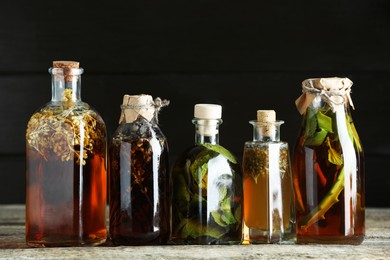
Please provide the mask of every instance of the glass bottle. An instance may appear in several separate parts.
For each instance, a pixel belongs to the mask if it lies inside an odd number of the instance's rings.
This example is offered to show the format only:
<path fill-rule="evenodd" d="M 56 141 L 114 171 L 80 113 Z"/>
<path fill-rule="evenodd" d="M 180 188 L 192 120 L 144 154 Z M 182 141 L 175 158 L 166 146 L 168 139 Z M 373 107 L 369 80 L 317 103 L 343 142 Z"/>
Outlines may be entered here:
<path fill-rule="evenodd" d="M 109 148 L 109 180 L 110 238 L 115 245 L 140 245 L 165 244 L 169 239 L 171 228 L 171 207 L 170 200 L 171 180 L 169 171 L 168 142 L 158 125 L 158 113 L 162 107 L 168 105 L 169 101 L 158 98 L 153 100 L 151 95 L 124 95 L 120 123 L 111 140 Z"/>
<path fill-rule="evenodd" d="M 295 224 L 294 201 L 290 163 L 289 148 L 287 142 L 280 141 L 280 125 L 285 122 L 280 120 L 276 121 L 276 114 L 274 110 L 257 110 L 257 120 L 249 121 L 253 126 L 253 140 L 245 142 L 243 157 L 244 213 L 244 220 L 243 244 L 272 243 L 286 243 L 295 239 Z"/>
<path fill-rule="evenodd" d="M 49 71 L 52 76 L 52 100 L 34 113 L 28 123 L 26 133 L 26 241 L 29 246 L 38 247 L 96 245 L 104 243 L 106 239 L 106 126 L 99 113 L 86 103 L 81 101 L 81 76 L 83 71 L 78 62 L 68 61 L 55 61 Z"/>
<path fill-rule="evenodd" d="M 242 179 L 241 168 L 236 157 L 219 143 L 219 126 L 222 122 L 221 116 L 223 108 L 219 105 L 209 104 L 196 104 L 194 114 L 195 118 L 191 121 L 195 124 L 195 145 L 189 148 L 179 156 L 173 167 L 173 203 L 172 207 L 173 217 L 173 230 L 172 241 L 177 244 L 239 244 L 241 240 L 242 220 Z"/>
<path fill-rule="evenodd" d="M 352 83 L 348 78 L 315 78 L 302 81 L 303 94 L 296 102 L 298 109 L 303 116 L 302 124 L 293 153 L 293 173 L 296 198 L 297 234 L 297 243 L 324 243 L 347 244 L 361 244 L 365 234 L 365 204 L 364 181 L 364 156 L 361 142 L 359 138 L 352 119 L 349 107 L 353 105 L 350 95 Z"/>

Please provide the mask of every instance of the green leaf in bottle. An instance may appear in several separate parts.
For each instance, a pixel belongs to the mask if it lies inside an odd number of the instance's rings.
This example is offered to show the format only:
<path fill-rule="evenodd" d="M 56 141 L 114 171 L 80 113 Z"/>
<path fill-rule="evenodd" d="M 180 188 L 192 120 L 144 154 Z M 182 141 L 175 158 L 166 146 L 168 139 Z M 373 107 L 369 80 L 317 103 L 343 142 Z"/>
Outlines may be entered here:
<path fill-rule="evenodd" d="M 230 202 L 230 198 L 228 197 L 222 201 L 221 206 L 222 212 L 223 212 L 221 217 L 228 225 L 233 224 L 237 222 L 233 214 L 232 214 Z"/>
<path fill-rule="evenodd" d="M 305 145 L 310 146 L 320 146 L 324 141 L 328 133 L 326 130 L 321 129 L 320 131 L 316 132 L 315 133 L 313 136 L 306 138 L 305 143 Z"/>
<path fill-rule="evenodd" d="M 313 136 L 316 131 L 317 127 L 317 120 L 315 116 L 315 111 L 313 111 L 313 109 L 309 107 L 306 112 L 305 123 L 305 131 L 304 136 L 305 138 Z"/>
<path fill-rule="evenodd" d="M 204 146 L 210 150 L 211 150 L 217 153 L 222 155 L 231 162 L 235 164 L 237 163 L 237 161 L 234 155 L 228 150 L 222 146 L 218 144 L 214 144 L 204 143 L 205 144 L 201 144 Z"/>
<path fill-rule="evenodd" d="M 309 107 L 306 112 L 305 123 L 305 130 L 304 137 L 305 139 L 304 144 L 308 146 L 316 146 L 321 145 L 325 138 L 327 134 L 327 130 L 321 130 L 317 131 L 317 120 L 316 113 L 313 109 Z"/>
<path fill-rule="evenodd" d="M 357 148 L 359 152 L 362 152 L 362 148 L 359 137 L 358 136 L 356 129 L 351 118 L 351 116 L 347 116 L 347 128 L 350 139 L 354 141 L 353 142 Z"/>
<path fill-rule="evenodd" d="M 177 198 L 181 198 L 176 201 L 176 203 L 178 211 L 177 213 L 180 214 L 179 212 L 185 212 L 187 207 L 187 205 L 191 198 L 190 193 L 188 189 L 188 185 L 186 181 L 184 176 L 180 174 L 181 175 L 174 175 L 173 181 L 174 183 L 174 187 L 178 187 L 174 189 L 174 197 Z"/>
<path fill-rule="evenodd" d="M 332 124 L 332 118 L 319 111 L 316 113 L 311 109 L 309 108 L 307 112 L 308 113 L 306 119 L 306 127 L 305 137 L 306 137 L 305 141 L 305 145 L 310 146 L 317 146 L 321 145 L 324 141 L 328 133 L 333 133 Z"/>
<path fill-rule="evenodd" d="M 183 226 L 181 230 L 181 236 L 184 238 L 196 238 L 202 236 L 208 236 L 214 238 L 219 238 L 223 235 L 224 231 L 221 229 L 208 226 L 208 227 L 203 226 L 199 224 L 194 220 L 188 219 L 183 219 L 184 223 L 179 225 Z"/>
<path fill-rule="evenodd" d="M 341 155 L 337 150 L 333 148 L 331 144 L 330 139 L 328 136 L 326 140 L 327 140 L 328 152 L 328 161 L 333 164 L 338 165 L 343 165 L 343 159 Z"/>
<path fill-rule="evenodd" d="M 200 153 L 195 160 L 188 168 L 192 176 L 193 182 L 193 189 L 191 189 L 195 192 L 200 190 L 198 189 L 202 189 L 202 195 L 206 195 L 207 193 L 207 182 L 208 164 L 209 160 L 210 160 L 218 155 L 216 152 L 206 149 Z"/>
<path fill-rule="evenodd" d="M 193 178 L 196 183 L 201 184 L 202 184 L 202 181 L 205 177 L 208 170 L 208 164 L 209 160 L 210 160 L 218 155 L 219 154 L 211 150 L 204 150 L 198 155 L 196 159 L 189 167 L 189 169 Z"/>
<path fill-rule="evenodd" d="M 212 211 L 211 214 L 214 220 L 219 226 L 224 227 L 228 226 L 228 224 L 221 219 L 222 215 L 218 210 L 214 210 L 216 211 Z"/>
<path fill-rule="evenodd" d="M 333 185 L 330 190 L 327 194 L 322 200 L 317 207 L 316 207 L 298 224 L 305 230 L 306 230 L 313 224 L 317 222 L 322 219 L 325 219 L 325 214 L 333 205 L 339 201 L 338 198 L 339 195 L 344 188 L 344 166 L 340 171 L 335 183 Z"/>
<path fill-rule="evenodd" d="M 316 116 L 317 118 L 318 126 L 319 128 L 326 131 L 326 132 L 333 133 L 332 124 L 332 118 L 326 115 L 320 111 L 319 110 Z"/>
<path fill-rule="evenodd" d="M 219 209 L 212 212 L 211 213 L 214 220 L 219 226 L 224 227 L 236 223 L 237 221 L 231 210 L 230 197 L 225 186 L 221 186 L 219 190 L 220 194 L 220 202 Z"/>

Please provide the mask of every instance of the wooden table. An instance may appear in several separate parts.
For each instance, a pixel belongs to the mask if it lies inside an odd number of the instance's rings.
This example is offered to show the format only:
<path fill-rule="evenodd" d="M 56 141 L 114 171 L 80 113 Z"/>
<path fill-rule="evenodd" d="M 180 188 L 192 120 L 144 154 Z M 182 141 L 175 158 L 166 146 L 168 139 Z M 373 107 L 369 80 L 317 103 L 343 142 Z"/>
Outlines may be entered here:
<path fill-rule="evenodd" d="M 299 259 L 303 258 L 318 259 L 371 259 L 390 259 L 390 208 L 368 208 L 366 212 L 366 238 L 363 244 L 357 246 L 343 245 L 280 245 L 276 244 L 260 245 L 209 246 L 126 246 L 114 247 L 108 243 L 97 247 L 39 248 L 28 248 L 25 243 L 24 239 L 25 229 L 24 223 L 25 219 L 24 214 L 25 210 L 24 205 L 0 205 L 0 258 L 14 259 L 27 258 L 50 259 L 183 259 L 224 259 L 228 258 L 233 259 Z"/>

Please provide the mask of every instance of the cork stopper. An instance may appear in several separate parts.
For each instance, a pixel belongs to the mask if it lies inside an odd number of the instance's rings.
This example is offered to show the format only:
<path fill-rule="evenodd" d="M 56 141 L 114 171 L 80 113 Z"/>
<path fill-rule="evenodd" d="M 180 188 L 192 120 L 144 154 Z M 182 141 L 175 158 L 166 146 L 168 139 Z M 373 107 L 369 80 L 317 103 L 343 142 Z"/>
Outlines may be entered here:
<path fill-rule="evenodd" d="M 276 120 L 276 112 L 273 110 L 257 110 L 257 118 L 258 124 L 262 125 L 263 129 L 262 134 L 264 136 L 270 137 L 274 135 L 275 131 L 275 124 L 274 124 Z"/>
<path fill-rule="evenodd" d="M 221 105 L 211 104 L 196 104 L 194 108 L 194 117 L 200 119 L 221 119 L 222 115 L 222 107 Z"/>
<path fill-rule="evenodd" d="M 135 121 L 138 117 L 140 115 L 146 119 L 146 120 L 151 121 L 155 113 L 156 108 L 152 96 L 144 94 L 136 95 L 127 95 L 127 94 L 123 96 L 122 111 L 121 116 L 119 122 L 120 124 L 124 120 L 125 123 L 131 123 Z"/>
<path fill-rule="evenodd" d="M 258 122 L 268 123 L 271 122 L 275 122 L 276 120 L 276 112 L 273 110 L 257 110 L 257 118 Z"/>
<path fill-rule="evenodd" d="M 71 72 L 72 69 L 79 69 L 79 62 L 75 61 L 53 61 L 53 68 L 62 68 L 63 70 L 64 78 L 65 82 L 69 82 L 73 80 L 73 76 Z"/>
<path fill-rule="evenodd" d="M 69 68 L 67 69 L 75 68 L 79 68 L 79 62 L 75 61 L 53 61 L 53 67 L 56 68 Z"/>

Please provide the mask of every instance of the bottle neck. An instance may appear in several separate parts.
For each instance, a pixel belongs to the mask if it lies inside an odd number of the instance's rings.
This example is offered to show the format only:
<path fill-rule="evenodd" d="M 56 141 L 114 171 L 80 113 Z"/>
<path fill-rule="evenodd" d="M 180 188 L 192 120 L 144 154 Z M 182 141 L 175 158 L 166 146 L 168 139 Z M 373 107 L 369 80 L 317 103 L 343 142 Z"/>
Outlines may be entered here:
<path fill-rule="evenodd" d="M 284 123 L 284 122 L 280 120 L 273 122 L 266 122 L 268 123 L 263 122 L 259 122 L 254 120 L 249 123 L 253 125 L 253 141 L 270 142 L 279 142 L 280 140 L 280 125 Z"/>
<path fill-rule="evenodd" d="M 50 68 L 49 71 L 52 76 L 52 101 L 56 102 L 60 102 L 73 101 L 71 102 L 81 101 L 81 75 L 84 69 L 73 69 L 65 70 L 61 68 Z"/>
<path fill-rule="evenodd" d="M 320 94 L 316 94 L 316 95 L 310 104 L 311 105 L 308 106 L 317 111 L 319 109 L 324 110 L 328 110 L 334 112 L 339 110 L 343 110 L 347 113 L 351 113 L 349 108 L 350 104 L 346 98 L 346 97 L 340 94 L 336 94 L 325 96 Z"/>
<path fill-rule="evenodd" d="M 192 122 L 194 123 L 195 127 L 195 144 L 202 144 L 206 143 L 215 144 L 219 144 L 219 126 L 222 122 L 222 120 L 220 119 L 199 119 L 195 118 Z"/>
<path fill-rule="evenodd" d="M 156 112 L 150 114 L 144 113 L 139 113 L 144 109 L 148 109 L 148 107 L 150 111 L 150 107 L 146 106 L 145 107 L 139 106 L 137 109 L 133 108 L 129 108 L 129 106 L 123 106 L 122 104 L 121 109 L 121 116 L 119 122 L 120 124 L 124 124 L 138 122 L 144 121 L 142 122 L 148 122 L 153 125 L 158 125 L 158 121 L 157 114 Z"/>

